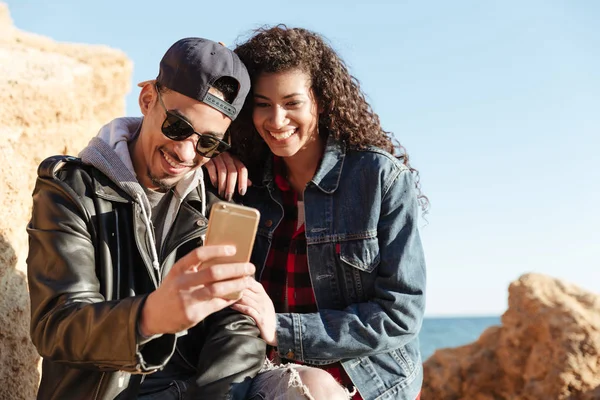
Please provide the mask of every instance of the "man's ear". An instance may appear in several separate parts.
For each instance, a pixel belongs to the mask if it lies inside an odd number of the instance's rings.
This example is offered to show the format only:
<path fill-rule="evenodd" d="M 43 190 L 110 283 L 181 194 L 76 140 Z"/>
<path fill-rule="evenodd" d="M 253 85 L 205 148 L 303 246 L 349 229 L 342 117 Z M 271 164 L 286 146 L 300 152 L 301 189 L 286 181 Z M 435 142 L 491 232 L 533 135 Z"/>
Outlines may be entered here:
<path fill-rule="evenodd" d="M 141 113 L 145 116 L 147 116 L 150 110 L 153 106 L 156 101 L 157 95 L 155 85 L 148 83 L 143 86 L 139 96 L 138 101 L 140 108 Z"/>

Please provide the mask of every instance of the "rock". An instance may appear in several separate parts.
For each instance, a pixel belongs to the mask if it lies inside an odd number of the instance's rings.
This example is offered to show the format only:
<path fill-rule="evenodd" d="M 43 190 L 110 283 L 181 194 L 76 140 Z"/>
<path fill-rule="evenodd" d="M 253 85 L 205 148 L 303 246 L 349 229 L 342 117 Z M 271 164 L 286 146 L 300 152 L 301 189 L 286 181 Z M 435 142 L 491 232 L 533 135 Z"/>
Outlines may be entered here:
<path fill-rule="evenodd" d="M 41 36 L 21 31 L 14 27 L 6 5 L 0 2 L 0 141 L 0 186 L 3 192 L 0 201 L 0 362 L 0 400 L 34 399 L 39 379 L 39 357 L 29 338 L 29 320 L 30 310 L 26 279 L 27 236 L 25 228 L 31 213 L 31 195 L 39 162 L 47 156 L 66 153 L 75 155 L 96 133 L 103 123 L 124 113 L 126 93 L 130 90 L 132 63 L 123 52 L 100 46 L 58 43 Z"/>
<path fill-rule="evenodd" d="M 515 399 L 524 400 L 583 400 L 600 399 L 600 296 L 587 292 L 577 286 L 539 274 L 526 274 L 509 286 L 509 307 L 502 317 L 502 325 L 487 329 L 476 342 L 458 348 L 437 350 L 424 364 L 424 375 L 423 400 L 456 400 L 461 399 L 486 400 Z"/>

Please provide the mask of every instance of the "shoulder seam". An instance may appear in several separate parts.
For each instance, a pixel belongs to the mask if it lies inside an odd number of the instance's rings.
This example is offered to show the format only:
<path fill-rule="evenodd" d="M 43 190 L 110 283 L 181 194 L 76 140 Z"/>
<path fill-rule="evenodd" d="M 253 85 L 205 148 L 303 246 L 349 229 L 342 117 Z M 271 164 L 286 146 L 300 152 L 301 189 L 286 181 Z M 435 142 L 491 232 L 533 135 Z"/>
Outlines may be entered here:
<path fill-rule="evenodd" d="M 376 147 L 368 147 L 361 149 L 351 149 L 351 151 L 358 152 L 365 152 L 374 153 L 384 157 L 392 162 L 396 168 L 398 168 L 401 170 L 409 170 L 409 168 L 398 159 L 398 158 L 386 151 Z"/>
<path fill-rule="evenodd" d="M 48 178 L 57 179 L 56 175 L 60 169 L 61 169 L 68 163 L 73 163 L 78 165 L 82 165 L 81 159 L 76 157 L 70 156 L 53 156 L 47 158 L 41 162 L 38 168 L 38 176 L 41 178 Z"/>

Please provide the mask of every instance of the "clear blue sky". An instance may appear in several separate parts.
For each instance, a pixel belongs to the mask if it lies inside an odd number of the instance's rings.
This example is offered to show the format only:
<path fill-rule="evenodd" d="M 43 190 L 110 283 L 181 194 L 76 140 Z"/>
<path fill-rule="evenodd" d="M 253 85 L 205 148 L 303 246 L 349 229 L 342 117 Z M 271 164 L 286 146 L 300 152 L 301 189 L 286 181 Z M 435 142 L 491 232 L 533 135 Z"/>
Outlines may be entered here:
<path fill-rule="evenodd" d="M 431 211 L 421 228 L 428 264 L 428 315 L 499 314 L 506 309 L 508 283 L 528 271 L 542 272 L 575 283 L 593 291 L 600 290 L 600 91 L 600 2 L 592 0 L 468 1 L 366 1 L 359 3 L 348 1 L 162 1 L 7 0 L 16 27 L 64 41 L 104 44 L 121 49 L 135 62 L 133 83 L 155 77 L 162 54 L 176 40 L 185 36 L 202 36 L 231 44 L 259 25 L 280 23 L 312 29 L 326 36 L 359 80 L 385 128 L 393 132 L 408 149 L 413 165 L 420 170 L 423 190 L 431 198 Z M 128 114 L 139 115 L 136 87 L 127 98 Z"/>

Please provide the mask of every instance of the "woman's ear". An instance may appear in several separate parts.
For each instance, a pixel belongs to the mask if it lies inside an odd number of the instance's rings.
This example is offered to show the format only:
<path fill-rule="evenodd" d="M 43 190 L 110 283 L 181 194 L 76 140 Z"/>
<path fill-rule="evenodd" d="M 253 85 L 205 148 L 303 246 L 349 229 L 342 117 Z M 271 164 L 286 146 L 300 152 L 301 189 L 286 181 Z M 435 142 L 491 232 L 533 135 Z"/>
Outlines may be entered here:
<path fill-rule="evenodd" d="M 146 116 L 153 105 L 155 101 L 156 93 L 156 87 L 152 84 L 149 83 L 143 86 L 139 96 L 138 101 L 142 115 Z"/>
<path fill-rule="evenodd" d="M 317 105 L 317 114 L 319 115 L 323 113 L 324 112 L 324 108 L 322 102 L 322 101 L 316 94 L 313 87 L 312 89 L 311 87 L 311 94 L 313 98 L 313 100 Z"/>

